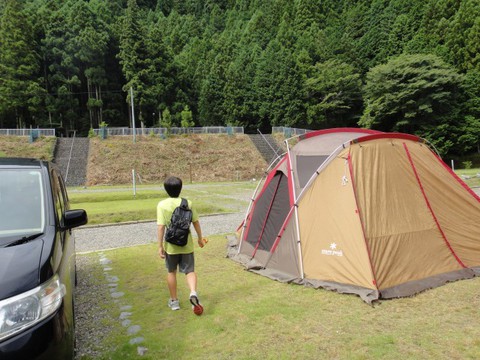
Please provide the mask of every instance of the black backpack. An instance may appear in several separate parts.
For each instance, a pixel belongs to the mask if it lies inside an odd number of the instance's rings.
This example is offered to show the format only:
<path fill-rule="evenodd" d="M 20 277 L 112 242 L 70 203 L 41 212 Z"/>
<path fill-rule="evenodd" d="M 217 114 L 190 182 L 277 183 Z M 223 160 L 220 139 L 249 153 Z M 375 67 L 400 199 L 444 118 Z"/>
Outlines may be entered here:
<path fill-rule="evenodd" d="M 184 246 L 187 244 L 190 231 L 190 226 L 192 219 L 192 211 L 188 207 L 188 203 L 186 199 L 182 198 L 181 204 L 174 211 L 172 215 L 171 221 L 165 232 L 165 241 L 178 246 Z"/>

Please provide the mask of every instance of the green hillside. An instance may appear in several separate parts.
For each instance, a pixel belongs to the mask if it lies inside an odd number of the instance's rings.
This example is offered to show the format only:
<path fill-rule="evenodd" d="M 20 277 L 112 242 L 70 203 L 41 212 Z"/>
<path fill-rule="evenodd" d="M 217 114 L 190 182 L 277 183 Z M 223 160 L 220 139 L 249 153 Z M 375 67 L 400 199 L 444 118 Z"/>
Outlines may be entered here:
<path fill-rule="evenodd" d="M 431 141 L 442 155 L 461 156 L 480 151 L 480 0 L 188 0 L 5 0 L 0 3 L 0 128 L 56 127 L 85 137 L 90 130 L 106 123 L 111 127 L 131 127 L 130 95 L 133 94 L 135 121 L 147 128 L 177 126 L 243 126 L 247 132 L 268 131 L 273 126 L 319 129 L 335 127 L 366 127 L 384 131 L 398 131 L 418 135 Z"/>

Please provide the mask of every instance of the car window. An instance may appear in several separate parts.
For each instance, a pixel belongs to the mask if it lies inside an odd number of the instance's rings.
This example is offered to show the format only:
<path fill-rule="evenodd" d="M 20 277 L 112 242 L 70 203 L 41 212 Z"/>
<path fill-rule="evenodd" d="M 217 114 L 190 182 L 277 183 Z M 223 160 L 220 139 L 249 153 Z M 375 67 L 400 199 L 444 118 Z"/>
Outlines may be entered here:
<path fill-rule="evenodd" d="M 43 232 L 45 225 L 45 196 L 42 178 L 40 170 L 26 169 L 1 169 L 0 175 L 0 242 L 2 238 L 10 238 L 17 235 L 26 236 L 37 233 Z"/>

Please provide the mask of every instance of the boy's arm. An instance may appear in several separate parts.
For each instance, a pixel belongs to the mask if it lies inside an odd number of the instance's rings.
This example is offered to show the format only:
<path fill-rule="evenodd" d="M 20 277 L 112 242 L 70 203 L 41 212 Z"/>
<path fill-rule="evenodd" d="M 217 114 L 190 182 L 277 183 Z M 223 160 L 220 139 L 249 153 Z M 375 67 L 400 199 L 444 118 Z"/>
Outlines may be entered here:
<path fill-rule="evenodd" d="M 165 252 L 163 244 L 163 241 L 165 229 L 165 225 L 158 225 L 157 228 L 157 235 L 159 246 L 159 255 L 162 259 L 165 258 Z"/>
<path fill-rule="evenodd" d="M 192 223 L 197 234 L 197 240 L 200 247 L 203 247 L 204 244 L 203 241 L 201 228 L 199 220 L 196 221 Z"/>

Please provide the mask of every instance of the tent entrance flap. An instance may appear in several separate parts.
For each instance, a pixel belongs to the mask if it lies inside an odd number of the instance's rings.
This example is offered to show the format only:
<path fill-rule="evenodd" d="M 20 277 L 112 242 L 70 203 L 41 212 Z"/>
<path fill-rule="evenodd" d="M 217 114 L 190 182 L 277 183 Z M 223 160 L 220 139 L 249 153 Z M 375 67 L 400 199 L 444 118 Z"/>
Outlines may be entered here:
<path fill-rule="evenodd" d="M 281 172 L 277 172 L 265 189 L 262 195 L 257 201 L 254 208 L 248 233 L 245 239 L 255 250 L 250 255 L 253 257 L 258 250 L 270 251 L 272 248 L 290 209 L 290 205 L 288 185 L 288 178 Z"/>

